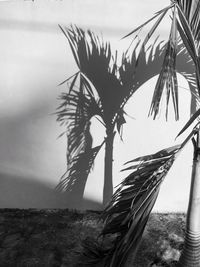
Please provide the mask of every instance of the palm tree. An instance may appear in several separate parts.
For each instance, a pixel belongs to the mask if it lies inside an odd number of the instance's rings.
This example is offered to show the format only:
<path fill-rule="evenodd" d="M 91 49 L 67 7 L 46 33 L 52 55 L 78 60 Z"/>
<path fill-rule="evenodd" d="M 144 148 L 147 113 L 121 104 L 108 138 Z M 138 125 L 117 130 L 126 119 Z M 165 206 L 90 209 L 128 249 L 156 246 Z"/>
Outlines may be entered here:
<path fill-rule="evenodd" d="M 196 88 L 196 102 L 197 112 L 193 114 L 193 115 L 179 134 L 183 133 L 194 121 L 200 114 L 199 106 L 200 98 L 200 1 L 192 0 L 191 1 L 185 0 L 175 0 L 177 1 L 172 1 L 170 6 L 160 12 L 160 20 L 163 17 L 169 8 L 173 10 L 172 15 L 172 21 L 170 34 L 162 69 L 155 90 L 150 111 L 150 112 L 155 118 L 158 113 L 161 96 L 165 85 L 166 85 L 167 97 L 167 108 L 168 106 L 169 96 L 171 92 L 176 118 L 178 118 L 178 97 L 176 71 L 176 59 L 178 38 L 178 33 L 193 62 L 195 68 Z M 190 195 L 187 216 L 185 240 L 184 248 L 179 262 L 179 266 L 191 267 L 192 266 L 200 266 L 200 186 L 199 178 L 200 162 L 200 155 L 199 151 L 200 145 L 199 137 L 200 133 L 200 125 L 198 121 L 190 135 L 193 142 L 194 148 L 193 167 L 192 171 Z M 154 25 L 153 31 L 160 22 L 159 19 Z"/>
<path fill-rule="evenodd" d="M 112 56 L 110 44 L 99 39 L 95 34 L 90 31 L 85 31 L 75 26 L 70 28 L 66 28 L 60 27 L 67 39 L 77 66 L 79 71 L 60 84 L 67 82 L 69 86 L 68 92 L 64 93 L 60 96 L 61 105 L 58 107 L 57 116 L 57 120 L 62 124 L 67 125 L 67 138 L 68 142 L 67 149 L 67 161 L 68 167 L 66 172 L 61 179 L 57 188 L 68 191 L 75 199 L 79 203 L 82 199 L 87 178 L 96 156 L 104 144 L 105 146 L 104 177 L 103 200 L 104 207 L 108 203 L 112 196 L 113 192 L 112 169 L 113 155 L 113 144 L 116 131 L 121 135 L 122 126 L 125 122 L 125 114 L 123 109 L 128 100 L 140 86 L 159 72 L 160 65 L 160 61 L 165 50 L 161 42 L 156 42 L 148 47 L 147 49 L 143 48 L 140 52 L 140 60 L 137 59 L 136 51 L 139 41 L 131 52 L 126 51 L 119 59 L 117 52 Z M 99 146 L 92 147 L 92 137 L 90 133 L 90 124 L 92 118 L 96 118 L 105 127 L 106 137 Z M 146 60 L 146 50 L 150 52 Z"/>
<path fill-rule="evenodd" d="M 133 34 L 155 18 L 158 18 L 142 43 L 142 48 L 145 46 L 168 11 L 172 9 L 171 18 L 171 28 L 169 38 L 167 42 L 162 68 L 155 88 L 149 114 L 156 118 L 160 109 L 161 98 L 166 94 L 166 117 L 168 112 L 169 102 L 171 98 L 174 107 L 175 115 L 175 119 L 179 118 L 178 88 L 176 62 L 179 51 L 178 47 L 180 40 L 185 48 L 194 66 L 194 73 L 193 78 L 189 81 L 194 84 L 195 92 L 196 111 L 194 113 L 178 135 L 182 134 L 196 120 L 196 124 L 192 129 L 186 139 L 181 145 L 162 150 L 154 154 L 141 157 L 129 162 L 130 166 L 125 168 L 134 171 L 126 177 L 113 196 L 111 201 L 104 211 L 103 216 L 105 223 L 102 235 L 114 234 L 116 237 L 115 241 L 109 249 L 100 251 L 89 255 L 97 255 L 92 259 L 94 263 L 104 258 L 104 266 L 115 267 L 130 266 L 129 257 L 135 255 L 140 240 L 149 216 L 157 197 L 161 183 L 171 167 L 174 161 L 185 145 L 190 140 L 192 140 L 194 147 L 193 167 L 192 171 L 190 195 L 187 216 L 184 248 L 180 257 L 179 266 L 186 267 L 196 267 L 200 266 L 200 179 L 199 175 L 200 169 L 200 123 L 199 119 L 200 113 L 199 105 L 200 99 L 200 1 L 192 0 L 173 0 L 169 6 L 156 13 L 153 17 L 126 36 Z M 89 252 L 92 249 L 86 246 Z"/>

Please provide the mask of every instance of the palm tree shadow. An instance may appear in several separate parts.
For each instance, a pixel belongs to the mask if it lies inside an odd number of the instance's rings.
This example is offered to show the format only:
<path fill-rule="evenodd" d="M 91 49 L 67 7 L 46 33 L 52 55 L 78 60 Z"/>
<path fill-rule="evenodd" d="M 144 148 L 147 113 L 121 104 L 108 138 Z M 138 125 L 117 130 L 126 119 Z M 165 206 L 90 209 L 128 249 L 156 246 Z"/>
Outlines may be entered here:
<path fill-rule="evenodd" d="M 121 63 L 118 64 L 119 59 L 117 50 L 114 57 L 111 52 L 110 44 L 102 41 L 90 31 L 86 32 L 76 26 L 69 29 L 60 27 L 68 41 L 79 71 L 60 84 L 68 83 L 69 89 L 67 93 L 63 93 L 60 98 L 61 102 L 57 112 L 57 119 L 61 124 L 65 124 L 68 127 L 66 132 L 68 141 L 67 150 L 67 156 L 68 168 L 58 184 L 57 189 L 65 191 L 69 203 L 73 203 L 75 207 L 79 208 L 83 207 L 84 192 L 88 176 L 91 169 L 94 164 L 95 157 L 103 145 L 105 145 L 104 172 L 103 203 L 104 207 L 109 201 L 113 193 L 112 172 L 113 150 L 115 133 L 117 132 L 121 135 L 122 126 L 126 122 L 125 115 L 123 108 L 131 96 L 147 81 L 160 73 L 165 53 L 166 47 L 163 42 L 156 39 L 155 43 L 147 48 L 141 47 L 139 59 L 136 52 L 138 43 L 133 49 L 131 53 L 127 51 L 121 56 Z M 177 71 L 187 79 L 192 92 L 191 113 L 193 113 L 196 105 L 195 92 L 196 86 L 194 76 L 194 68 L 188 54 L 180 44 L 178 48 L 179 52 L 177 58 Z M 100 122 L 104 125 L 106 134 L 105 138 L 99 146 L 92 147 L 92 137 L 90 131 L 90 122 L 93 117 L 100 117 Z M 185 64 L 188 68 L 186 73 Z"/>
<path fill-rule="evenodd" d="M 80 178 L 82 179 L 72 179 L 68 180 L 67 188 L 66 189 L 65 193 L 67 200 L 66 198 L 68 205 L 72 208 L 77 208 L 77 207 L 82 210 L 86 207 L 90 209 L 91 208 L 93 208 L 88 201 L 88 200 L 84 199 L 84 193 L 87 180 L 88 176 L 88 174 L 85 170 L 85 165 L 87 165 L 90 157 L 90 150 L 92 146 L 93 141 L 92 136 L 90 133 L 90 123 L 91 125 L 90 121 L 86 126 L 84 130 L 86 140 L 85 145 L 85 149 L 84 153 L 81 158 L 76 165 L 76 169 L 75 172 L 82 177 Z M 101 206 L 100 204 L 100 208 L 102 208 Z"/>
<path fill-rule="evenodd" d="M 65 209 L 67 204 L 68 208 L 75 208 L 80 203 L 70 202 L 68 204 L 69 198 L 65 193 L 57 192 L 52 188 L 43 182 L 38 180 L 34 177 L 28 177 L 24 175 L 19 175 L 8 173 L 0 172 L 0 208 L 25 208 L 23 209 L 32 208 L 37 208 L 44 209 L 48 208 L 59 209 L 57 208 Z M 86 206 L 88 209 L 101 210 L 101 204 L 96 201 L 89 199 L 84 199 L 82 202 L 82 207 L 84 210 Z"/>

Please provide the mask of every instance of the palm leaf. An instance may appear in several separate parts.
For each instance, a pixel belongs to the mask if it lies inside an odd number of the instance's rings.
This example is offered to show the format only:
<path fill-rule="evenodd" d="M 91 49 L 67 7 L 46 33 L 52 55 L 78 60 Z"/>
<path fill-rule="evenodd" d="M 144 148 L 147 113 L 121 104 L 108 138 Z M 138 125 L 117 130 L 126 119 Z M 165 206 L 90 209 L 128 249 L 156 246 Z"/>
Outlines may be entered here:
<path fill-rule="evenodd" d="M 190 126 L 200 115 L 200 109 L 198 109 L 191 117 L 184 126 L 178 134 L 177 137 L 181 135 L 189 126 L 190 128 Z M 196 126 L 200 123 L 199 121 Z"/>
<path fill-rule="evenodd" d="M 199 56 L 198 45 L 199 47 L 199 40 L 200 16 L 200 6 L 199 1 L 191 0 L 193 1 L 180 0 L 182 1 L 178 0 L 176 1 L 177 13 L 177 29 L 179 33 L 183 43 L 192 59 L 196 69 L 195 74 L 196 82 L 195 80 L 196 86 L 196 94 L 199 99 L 200 91 L 200 85 L 199 64 L 198 60 Z M 185 67 L 187 68 L 187 64 Z"/>
<path fill-rule="evenodd" d="M 170 97 L 171 97 L 175 113 L 175 119 L 179 119 L 178 94 L 178 86 L 176 72 L 176 56 L 178 52 L 178 40 L 176 36 L 178 31 L 183 43 L 191 57 L 195 65 L 196 71 L 195 71 L 197 90 L 197 94 L 199 98 L 200 92 L 200 62 L 199 58 L 200 44 L 200 5 L 199 1 L 191 0 L 192 1 L 184 0 L 176 0 L 168 7 L 164 9 L 158 13 L 146 22 L 134 30 L 129 34 L 126 37 L 134 33 L 138 30 L 145 26 L 157 16 L 160 16 L 155 23 L 151 29 L 147 34 L 144 40 L 143 44 L 147 43 L 155 30 L 160 23 L 162 19 L 161 15 L 163 15 L 170 9 L 172 9 L 172 19 L 171 30 L 169 38 L 167 45 L 162 68 L 159 77 L 157 81 L 150 108 L 149 115 L 153 115 L 154 119 L 158 114 L 160 109 L 160 105 L 162 97 L 166 92 L 166 119 L 167 117 Z M 184 76 L 187 78 L 187 75 Z"/>
<path fill-rule="evenodd" d="M 90 267 L 98 266 L 99 262 L 104 258 L 108 252 L 108 250 L 103 243 L 100 246 L 99 242 L 93 239 L 91 240 L 90 238 L 86 238 L 82 243 L 83 248 L 81 260 L 80 258 L 80 267 L 84 261 L 84 266 L 92 266 Z M 101 265 L 99 266 L 104 266 L 101 261 Z"/>
<path fill-rule="evenodd" d="M 177 58 L 176 63 L 176 68 L 177 72 L 181 74 L 187 80 L 189 87 L 189 91 L 191 95 L 191 115 L 193 115 L 200 106 L 200 100 L 199 96 L 197 83 L 195 70 L 195 66 L 193 61 L 191 57 L 186 48 L 181 41 L 180 41 L 178 45 L 177 52 L 178 52 L 176 58 Z M 180 86 L 179 86 L 180 89 L 184 88 Z"/>
<path fill-rule="evenodd" d="M 142 44 L 142 46 L 145 46 L 155 31 L 157 27 L 158 27 L 162 20 L 165 16 L 168 10 L 167 8 L 160 16 L 156 22 L 146 36 Z"/>
<path fill-rule="evenodd" d="M 191 56 L 194 62 L 196 61 L 197 54 L 196 53 L 195 41 L 190 26 L 185 17 L 184 14 L 179 6 L 177 6 L 180 22 L 180 24 L 178 21 L 178 30 L 182 39 L 182 40 Z"/>
<path fill-rule="evenodd" d="M 123 37 L 123 38 L 130 37 L 128 36 L 132 35 L 139 30 L 145 26 L 150 22 L 160 15 L 161 14 L 160 18 L 163 14 L 167 14 L 166 13 L 170 8 L 174 6 L 174 4 L 173 4 L 171 5 L 170 5 L 167 7 L 159 11 L 151 18 L 144 23 L 139 26 L 132 31 L 128 34 Z M 152 29 L 157 27 L 158 25 L 157 26 L 153 26 Z M 157 22 L 153 25 L 156 25 L 158 21 L 155 21 Z M 152 31 L 153 30 L 149 31 L 152 32 Z M 147 35 L 148 37 L 148 34 Z"/>
<path fill-rule="evenodd" d="M 113 196 L 112 199 L 104 211 L 102 217 L 105 223 L 101 235 L 103 238 L 103 242 L 106 242 L 106 238 L 113 235 L 113 241 L 109 249 L 107 248 L 104 250 L 101 242 L 99 253 L 95 252 L 96 256 L 92 253 L 93 250 L 92 243 L 89 247 L 87 256 L 89 257 L 93 254 L 93 259 L 96 262 L 104 261 L 106 267 L 121 267 L 125 266 L 128 256 L 135 257 L 140 241 L 151 211 L 157 198 L 162 182 L 173 164 L 178 155 L 188 142 L 188 141 L 192 139 L 196 133 L 196 129 L 194 129 L 187 137 L 182 144 L 167 148 L 152 154 L 139 157 L 125 164 L 131 164 L 127 169 L 132 170 L 132 172 L 121 182 Z M 96 246 L 94 250 L 99 250 Z"/>
<path fill-rule="evenodd" d="M 199 32 L 200 26 L 200 4 L 197 2 L 193 0 L 194 1 L 190 1 L 189 8 L 186 4 L 182 5 L 181 4 L 179 0 L 177 5 L 180 23 L 179 25 L 178 23 L 178 29 L 184 44 L 193 60 L 196 70 L 196 77 L 197 83 L 198 95 L 200 95 L 200 75 L 199 52 L 200 36 Z M 188 10 L 190 10 L 190 15 L 188 14 Z"/>
<path fill-rule="evenodd" d="M 138 246 L 140 240 L 149 216 L 157 197 L 161 183 L 171 167 L 180 148 L 180 146 L 176 146 L 142 158 L 139 158 L 140 164 L 135 166 L 133 172 L 126 177 L 119 186 L 112 198 L 112 200 L 104 211 L 102 218 L 106 222 L 101 234 L 104 238 L 111 235 L 115 235 L 115 240 L 113 244 L 107 252 L 101 253 L 95 258 L 101 257 L 104 262 L 106 267 L 123 267 L 130 251 L 132 256 L 136 253 Z"/>
<path fill-rule="evenodd" d="M 170 95 L 171 95 L 175 113 L 175 117 L 178 121 L 179 117 L 178 100 L 178 87 L 176 71 L 176 62 L 177 46 L 176 25 L 177 25 L 175 16 L 173 16 L 173 20 L 171 28 L 170 35 L 167 45 L 162 68 L 158 78 L 154 92 L 150 109 L 149 114 L 154 116 L 154 119 L 158 114 L 160 106 L 161 98 L 164 92 L 165 87 L 166 89 L 166 117 L 167 119 L 168 112 L 168 108 Z M 174 10 L 175 14 L 176 10 Z"/>
<path fill-rule="evenodd" d="M 139 159 L 140 165 L 135 167 L 133 172 L 126 177 L 121 183 L 113 196 L 111 201 L 104 211 L 102 217 L 105 223 L 104 227 L 101 233 L 103 237 L 103 242 L 105 241 L 107 236 L 113 235 L 115 238 L 109 249 L 108 248 L 104 250 L 101 245 L 97 246 L 92 243 L 87 245 L 84 255 L 90 260 L 85 262 L 97 263 L 103 261 L 105 267 L 120 267 L 124 266 L 130 251 L 132 256 L 135 256 L 141 238 L 150 213 L 156 200 L 159 191 L 160 185 L 173 163 L 180 146 L 177 147 L 163 150 L 155 154 L 149 155 Z M 164 151 L 165 157 L 162 157 L 162 155 Z M 158 162 L 155 164 L 154 159 Z M 160 156 L 158 159 L 158 153 Z"/>
<path fill-rule="evenodd" d="M 136 162 L 143 161 L 157 160 L 158 159 L 167 157 L 172 151 L 179 148 L 179 145 L 177 145 L 161 150 L 158 152 L 154 154 L 150 154 L 145 156 L 139 157 L 136 158 L 132 160 L 125 163 L 125 165 Z"/>

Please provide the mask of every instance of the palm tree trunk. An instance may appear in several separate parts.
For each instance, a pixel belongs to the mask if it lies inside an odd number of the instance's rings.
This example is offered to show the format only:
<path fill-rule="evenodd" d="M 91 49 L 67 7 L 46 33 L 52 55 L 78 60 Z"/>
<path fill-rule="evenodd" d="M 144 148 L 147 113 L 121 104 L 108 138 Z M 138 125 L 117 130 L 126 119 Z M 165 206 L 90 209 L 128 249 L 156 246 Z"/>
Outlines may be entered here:
<path fill-rule="evenodd" d="M 178 267 L 200 267 L 200 142 L 199 138 L 200 132 L 197 132 L 197 141 L 193 141 L 194 147 L 194 154 L 192 174 L 189 203 L 187 215 L 186 226 L 185 241 L 183 251 L 181 255 Z"/>
<path fill-rule="evenodd" d="M 107 130 L 107 136 L 105 140 L 105 152 L 104 171 L 104 178 L 103 197 L 103 206 L 105 207 L 109 201 L 110 201 L 113 194 L 113 179 L 112 175 L 113 159 L 113 145 L 115 133 L 112 128 L 112 130 Z"/>

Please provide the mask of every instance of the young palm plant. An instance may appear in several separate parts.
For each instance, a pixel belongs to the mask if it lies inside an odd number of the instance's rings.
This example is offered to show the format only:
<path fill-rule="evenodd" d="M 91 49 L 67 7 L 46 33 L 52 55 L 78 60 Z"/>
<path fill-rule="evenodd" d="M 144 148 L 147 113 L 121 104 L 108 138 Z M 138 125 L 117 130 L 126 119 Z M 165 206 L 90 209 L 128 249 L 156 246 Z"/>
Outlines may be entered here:
<path fill-rule="evenodd" d="M 70 28 L 66 28 L 60 27 L 66 37 L 69 44 L 79 71 L 60 84 L 67 82 L 69 86 L 68 92 L 64 93 L 60 96 L 61 103 L 57 111 L 57 120 L 62 124 L 67 125 L 67 161 L 68 167 L 66 172 L 61 179 L 57 188 L 70 192 L 78 202 L 78 198 L 82 199 L 87 178 L 96 156 L 103 145 L 105 145 L 104 178 L 103 199 L 104 207 L 110 200 L 113 193 L 112 168 L 113 160 L 113 144 L 116 131 L 121 132 L 122 125 L 126 122 L 123 109 L 128 100 L 141 85 L 154 76 L 158 74 L 160 66 L 159 62 L 164 52 L 164 48 L 159 41 L 148 47 L 149 56 L 146 59 L 146 50 L 144 47 L 140 52 L 140 59 L 137 60 L 137 43 L 130 56 L 127 50 L 119 59 L 117 52 L 112 56 L 110 44 L 98 38 L 95 34 L 90 31 L 85 31 L 75 26 Z M 92 147 L 92 137 L 90 133 L 90 125 L 92 117 L 98 119 L 105 128 L 106 135 L 100 146 Z"/>
<path fill-rule="evenodd" d="M 194 66 L 194 73 L 193 78 L 189 81 L 194 85 L 195 91 L 196 110 L 190 119 L 179 133 L 178 136 L 191 126 L 196 119 L 196 124 L 184 142 L 179 146 L 166 149 L 154 154 L 138 158 L 129 163 L 134 164 L 127 169 L 133 168 L 133 172 L 123 181 L 105 210 L 103 216 L 105 223 L 102 235 L 114 234 L 116 238 L 111 248 L 96 255 L 92 260 L 102 257 L 105 262 L 105 266 L 114 267 L 131 266 L 128 260 L 129 256 L 135 254 L 150 213 L 153 207 L 158 194 L 161 183 L 172 165 L 177 156 L 188 141 L 192 140 L 194 147 L 194 153 L 190 195 L 187 216 L 184 248 L 180 257 L 179 266 L 186 267 L 196 267 L 200 266 L 200 165 L 200 124 L 199 120 L 200 112 L 199 106 L 200 98 L 200 1 L 192 0 L 173 0 L 169 6 L 156 13 L 156 15 L 130 33 L 129 36 L 139 30 L 147 24 L 157 18 L 151 29 L 144 40 L 141 49 L 145 46 L 168 11 L 171 10 L 171 28 L 168 41 L 167 41 L 163 64 L 154 92 L 149 114 L 156 118 L 159 112 L 161 100 L 165 94 L 166 98 L 166 117 L 168 112 L 169 101 L 172 99 L 176 119 L 180 118 L 179 117 L 178 85 L 177 78 L 176 60 L 179 53 L 178 45 L 181 39 L 181 41 L 192 61 Z"/>
<path fill-rule="evenodd" d="M 167 98 L 167 108 L 168 106 L 169 96 L 172 95 L 176 118 L 178 118 L 178 90 L 176 74 L 176 56 L 178 51 L 177 46 L 178 40 L 177 36 L 179 35 L 185 47 L 193 62 L 195 70 L 196 86 L 196 106 L 197 110 L 184 127 L 179 134 L 183 133 L 200 115 L 199 103 L 200 101 L 200 32 L 200 1 L 190 0 L 192 1 L 182 0 L 171 1 L 170 9 L 172 9 L 172 22 L 170 34 L 162 69 L 155 90 L 150 111 L 150 113 L 154 115 L 155 118 L 158 113 L 160 101 L 165 85 Z M 190 136 L 193 142 L 194 146 L 193 168 L 192 173 L 190 194 L 187 217 L 185 240 L 184 248 L 179 261 L 179 266 L 191 267 L 192 266 L 200 266 L 200 186 L 199 178 L 200 160 L 200 155 L 199 150 L 200 146 L 199 137 L 200 125 L 198 121 Z M 156 14 L 162 19 L 169 7 Z M 154 24 L 153 29 L 154 30 L 160 22 L 159 20 Z"/>

